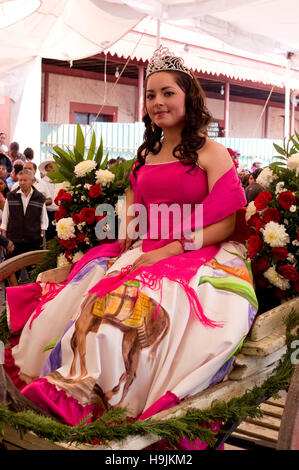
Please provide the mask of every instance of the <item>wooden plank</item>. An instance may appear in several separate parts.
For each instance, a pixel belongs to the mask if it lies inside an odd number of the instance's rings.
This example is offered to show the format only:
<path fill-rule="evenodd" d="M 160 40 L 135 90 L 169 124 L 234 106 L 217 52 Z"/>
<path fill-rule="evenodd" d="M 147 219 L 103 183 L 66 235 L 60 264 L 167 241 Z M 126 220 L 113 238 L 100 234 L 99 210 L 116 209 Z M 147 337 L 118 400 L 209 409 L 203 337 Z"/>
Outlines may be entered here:
<path fill-rule="evenodd" d="M 272 333 L 276 330 L 282 328 L 284 324 L 284 321 L 287 317 L 292 309 L 298 312 L 299 310 L 299 297 L 286 302 L 273 309 L 258 316 L 255 321 L 250 334 L 250 341 L 259 341 Z"/>
<path fill-rule="evenodd" d="M 66 280 L 70 272 L 72 265 L 70 264 L 59 268 L 57 268 L 46 271 L 43 272 L 38 275 L 37 280 L 39 282 L 45 283 L 47 282 L 58 283 L 62 282 Z"/>
<path fill-rule="evenodd" d="M 280 428 L 281 418 L 275 418 L 267 415 L 263 415 L 263 417 L 256 419 L 250 418 L 248 417 L 244 422 L 254 424 L 269 429 L 279 431 Z"/>
<path fill-rule="evenodd" d="M 229 379 L 234 380 L 241 380 L 259 371 L 265 370 L 269 366 L 276 363 L 281 360 L 286 351 L 286 346 L 284 346 L 276 351 L 272 353 L 265 356 L 251 356 L 241 353 L 236 356 L 233 368 L 229 375 Z"/>
<path fill-rule="evenodd" d="M 252 437 L 258 440 L 262 440 L 277 443 L 278 437 L 278 431 L 277 431 L 263 427 L 258 424 L 253 424 L 246 422 L 244 422 L 240 424 L 236 431 L 236 434 L 240 434 Z"/>
<path fill-rule="evenodd" d="M 241 351 L 244 355 L 258 356 L 266 356 L 277 351 L 285 346 L 286 342 L 286 336 L 285 332 L 287 328 L 283 327 L 277 330 L 276 330 L 270 335 L 264 338 L 259 341 L 252 341 L 249 339 L 245 339 L 243 347 Z"/>
<path fill-rule="evenodd" d="M 43 439 L 35 435 L 34 433 L 30 432 L 26 433 L 22 438 L 19 432 L 5 425 L 4 428 L 4 435 L 5 441 L 16 446 L 26 450 L 66 450 L 65 446 L 57 445 L 46 439 Z"/>
<path fill-rule="evenodd" d="M 277 398 L 272 398 L 264 402 L 267 403 L 265 404 L 272 405 L 274 407 L 278 407 L 283 409 L 285 405 L 285 399 L 280 398 L 276 399 Z"/>
<path fill-rule="evenodd" d="M 39 263 L 44 256 L 47 250 L 37 250 L 18 255 L 12 258 L 6 260 L 0 264 L 0 281 L 1 281 L 7 278 L 17 271 L 18 271 L 24 267 L 30 266 Z"/>
<path fill-rule="evenodd" d="M 276 407 L 272 406 L 272 405 L 265 402 L 260 407 L 264 414 L 270 416 L 281 419 L 283 413 L 283 409 L 285 408 Z"/>

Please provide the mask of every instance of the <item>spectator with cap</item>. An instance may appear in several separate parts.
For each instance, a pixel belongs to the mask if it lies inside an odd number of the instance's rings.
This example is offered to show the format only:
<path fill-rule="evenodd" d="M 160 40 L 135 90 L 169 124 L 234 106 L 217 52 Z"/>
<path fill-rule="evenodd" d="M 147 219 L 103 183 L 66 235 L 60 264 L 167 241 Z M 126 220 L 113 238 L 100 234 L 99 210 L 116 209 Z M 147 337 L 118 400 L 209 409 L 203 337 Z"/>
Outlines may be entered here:
<path fill-rule="evenodd" d="M 46 206 L 48 206 L 52 204 L 52 198 L 50 193 L 45 183 L 37 178 L 35 176 L 37 169 L 37 165 L 33 162 L 29 161 L 24 163 L 23 169 L 27 169 L 31 170 L 34 176 L 34 180 L 33 184 L 35 188 L 45 196 L 45 200 Z M 17 182 L 12 186 L 11 190 L 15 190 L 18 186 L 18 182 Z"/>
<path fill-rule="evenodd" d="M 21 160 L 24 162 L 26 161 L 26 157 L 21 153 L 19 151 L 19 144 L 16 142 L 11 142 L 9 148 L 9 150 L 8 155 L 13 165 L 16 160 Z"/>
<path fill-rule="evenodd" d="M 2 230 L 3 236 L 13 241 L 15 247 L 14 256 L 22 253 L 41 249 L 43 236 L 48 226 L 48 220 L 45 202 L 45 197 L 33 186 L 34 176 L 31 170 L 24 169 L 19 172 L 19 187 L 8 194 L 5 204 L 2 217 Z"/>
<path fill-rule="evenodd" d="M 52 204 L 47 206 L 47 212 L 49 220 L 49 224 L 46 233 L 46 240 L 48 241 L 56 236 L 56 229 L 52 222 L 54 221 L 54 213 L 58 210 L 58 206 L 54 203 L 55 195 L 56 190 L 58 186 L 58 184 L 52 182 L 52 181 L 47 174 L 55 171 L 53 164 L 55 164 L 55 161 L 53 157 L 49 157 L 48 159 L 42 162 L 39 166 L 39 170 L 41 174 L 45 174 L 42 181 L 47 187 L 52 199 Z"/>

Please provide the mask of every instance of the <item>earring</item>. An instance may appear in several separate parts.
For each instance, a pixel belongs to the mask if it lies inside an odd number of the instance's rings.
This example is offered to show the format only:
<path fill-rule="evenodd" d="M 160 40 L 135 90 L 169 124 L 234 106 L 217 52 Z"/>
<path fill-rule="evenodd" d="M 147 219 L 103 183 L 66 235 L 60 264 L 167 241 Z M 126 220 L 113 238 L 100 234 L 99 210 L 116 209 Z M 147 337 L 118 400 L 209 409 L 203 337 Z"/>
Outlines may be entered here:
<path fill-rule="evenodd" d="M 151 127 L 153 133 L 155 130 L 155 125 L 153 121 L 151 123 Z"/>

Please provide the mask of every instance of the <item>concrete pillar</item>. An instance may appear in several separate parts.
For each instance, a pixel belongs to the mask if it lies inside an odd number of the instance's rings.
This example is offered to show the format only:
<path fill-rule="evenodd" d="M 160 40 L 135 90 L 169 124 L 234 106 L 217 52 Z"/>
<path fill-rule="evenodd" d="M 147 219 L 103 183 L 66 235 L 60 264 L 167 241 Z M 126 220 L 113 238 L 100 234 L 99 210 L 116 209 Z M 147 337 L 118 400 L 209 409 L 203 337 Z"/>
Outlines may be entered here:
<path fill-rule="evenodd" d="M 142 66 L 138 66 L 138 94 L 137 113 L 137 120 L 138 122 L 142 122 L 143 112 L 143 97 L 144 77 L 144 67 Z"/>
<path fill-rule="evenodd" d="M 226 80 L 225 87 L 224 106 L 224 137 L 229 137 L 229 111 L 230 91 L 230 82 Z"/>
<path fill-rule="evenodd" d="M 34 151 L 34 162 L 38 165 L 40 161 L 40 132 L 41 110 L 41 57 L 36 57 L 23 68 L 23 78 L 24 80 L 22 89 L 16 101 L 11 100 L 10 115 L 10 140 L 19 142 L 20 147 L 20 151 L 22 151 L 27 147 L 31 147 Z"/>

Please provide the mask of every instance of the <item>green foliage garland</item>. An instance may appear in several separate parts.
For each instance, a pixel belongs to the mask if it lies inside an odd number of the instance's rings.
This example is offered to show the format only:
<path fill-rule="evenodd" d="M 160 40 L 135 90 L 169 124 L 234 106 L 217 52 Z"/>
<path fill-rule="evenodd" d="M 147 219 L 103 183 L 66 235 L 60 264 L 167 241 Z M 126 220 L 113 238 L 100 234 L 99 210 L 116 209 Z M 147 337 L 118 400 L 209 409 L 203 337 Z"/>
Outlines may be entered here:
<path fill-rule="evenodd" d="M 152 418 L 142 421 L 135 421 L 127 416 L 128 410 L 114 408 L 106 412 L 96 421 L 86 424 L 86 420 L 74 427 L 59 423 L 50 418 L 38 415 L 32 412 L 23 412 L 15 413 L 9 410 L 7 406 L 0 404 L 0 433 L 2 428 L 2 436 L 4 432 L 4 424 L 8 425 L 19 431 L 22 435 L 27 432 L 32 431 L 41 438 L 46 438 L 53 442 L 64 442 L 80 444 L 93 443 L 100 439 L 101 444 L 108 445 L 110 440 L 120 441 L 129 436 L 138 435 L 155 434 L 161 439 L 166 439 L 171 447 L 175 448 L 180 436 L 186 437 L 191 441 L 198 439 L 209 444 L 213 448 L 217 441 L 217 436 L 210 430 L 200 425 L 204 422 L 211 422 L 220 420 L 223 424 L 221 433 L 225 432 L 225 426 L 229 423 L 238 423 L 247 416 L 254 418 L 262 415 L 262 411 L 258 407 L 258 403 L 267 397 L 273 397 L 281 390 L 287 390 L 291 380 L 294 369 L 291 359 L 292 350 L 291 343 L 299 338 L 299 330 L 295 334 L 290 331 L 299 325 L 299 313 L 292 310 L 286 322 L 287 336 L 287 351 L 282 361 L 273 375 L 266 380 L 260 387 L 255 387 L 241 397 L 232 399 L 227 402 L 217 402 L 207 409 L 203 410 L 196 409 L 192 407 L 188 408 L 182 416 L 161 420 Z M 0 339 L 2 335 L 0 331 Z"/>

